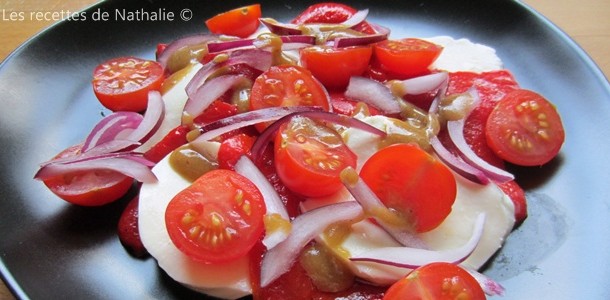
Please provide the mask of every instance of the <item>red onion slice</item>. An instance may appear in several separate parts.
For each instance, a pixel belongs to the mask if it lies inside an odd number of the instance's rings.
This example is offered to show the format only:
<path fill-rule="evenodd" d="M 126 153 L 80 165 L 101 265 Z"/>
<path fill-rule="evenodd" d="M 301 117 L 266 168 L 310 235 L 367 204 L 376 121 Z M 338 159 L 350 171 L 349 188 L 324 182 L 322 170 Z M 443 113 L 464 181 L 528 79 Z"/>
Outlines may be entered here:
<path fill-rule="evenodd" d="M 426 249 L 428 245 L 415 234 L 410 232 L 408 228 L 404 228 L 388 223 L 382 218 L 378 217 L 379 210 L 385 210 L 387 214 L 392 214 L 389 209 L 375 194 L 362 179 L 353 168 L 349 167 L 342 171 L 341 178 L 344 185 L 351 194 L 367 213 L 373 217 L 381 227 L 393 237 L 396 241 L 405 246 L 417 248 Z M 356 178 L 356 182 L 351 182 L 347 178 Z"/>
<path fill-rule="evenodd" d="M 268 214 L 279 214 L 284 220 L 290 220 L 288 213 L 280 197 L 272 185 L 253 162 L 246 156 L 242 155 L 235 165 L 235 171 L 251 180 L 258 188 L 263 196 L 266 206 Z"/>
<path fill-rule="evenodd" d="M 356 26 L 365 21 L 365 20 L 368 15 L 369 11 L 368 9 L 363 9 L 365 10 L 360 10 L 358 11 L 349 18 L 341 23 L 343 25 L 350 27 L 350 28 Z"/>
<path fill-rule="evenodd" d="M 258 44 L 259 39 L 253 38 L 251 39 L 244 39 L 227 41 L 208 43 L 208 49 L 209 53 L 216 53 L 239 49 L 247 47 L 254 47 L 261 48 Z M 315 37 L 307 35 L 290 35 L 288 36 L 281 36 L 280 38 L 283 44 L 281 49 L 284 49 L 286 44 L 297 44 L 301 47 L 307 46 L 315 44 Z M 289 48 L 294 49 L 297 47 L 288 47 Z"/>
<path fill-rule="evenodd" d="M 403 92 L 397 96 L 401 97 L 407 95 L 417 95 L 426 93 L 437 90 L 447 82 L 449 77 L 447 72 L 441 72 L 413 78 L 392 83 L 393 87 L 397 87 L 394 89 Z"/>
<path fill-rule="evenodd" d="M 275 247 L 266 252 L 262 260 L 261 269 L 261 287 L 267 286 L 283 274 L 288 271 L 298 256 L 302 248 L 330 226 L 339 223 L 353 223 L 363 218 L 363 211 L 361 206 L 353 201 L 324 206 L 307 212 L 295 218 L 292 222 L 292 231 L 286 239 Z"/>
<path fill-rule="evenodd" d="M 471 181 L 482 184 L 488 184 L 490 181 L 488 177 L 480 170 L 467 163 L 460 157 L 455 155 L 445 148 L 436 135 L 430 138 L 430 144 L 437 155 L 443 163 L 448 166 L 454 171 L 463 177 Z"/>
<path fill-rule="evenodd" d="M 149 167 L 135 160 L 124 157 L 107 157 L 109 158 L 89 159 L 66 164 L 60 163 L 48 164 L 40 169 L 36 174 L 34 178 L 42 180 L 50 178 L 55 176 L 62 175 L 74 172 L 101 170 L 109 170 L 116 171 L 133 178 L 141 182 L 148 183 L 155 182 L 158 180 Z"/>
<path fill-rule="evenodd" d="M 318 107 L 300 106 L 296 106 L 294 107 L 273 107 L 250 111 L 225 118 L 208 124 L 204 124 L 200 129 L 201 135 L 196 138 L 195 141 L 202 140 L 210 140 L 225 133 L 248 126 L 277 120 L 289 114 L 322 109 Z"/>
<path fill-rule="evenodd" d="M 147 108 L 145 112 L 144 116 L 141 122 L 135 130 L 129 134 L 126 138 L 128 140 L 137 141 L 141 143 L 146 142 L 159 127 L 164 117 L 164 111 L 165 107 L 163 99 L 159 91 L 150 91 L 148 95 L 148 99 Z"/>
<path fill-rule="evenodd" d="M 192 98 L 200 86 L 215 72 L 224 67 L 240 64 L 246 64 L 253 68 L 263 72 L 267 70 L 272 65 L 273 59 L 272 55 L 270 52 L 258 49 L 249 49 L 245 50 L 238 50 L 230 53 L 230 55 L 228 59 L 222 62 L 211 61 L 203 66 L 193 77 L 187 85 L 185 89 L 188 96 Z"/>
<path fill-rule="evenodd" d="M 371 262 L 398 267 L 411 269 L 415 269 L 419 267 L 430 263 L 437 262 L 460 263 L 469 257 L 475 249 L 479 242 L 483 233 L 485 221 L 485 214 L 478 214 L 471 238 L 463 246 L 456 249 L 438 251 L 414 248 L 406 247 L 385 247 L 374 249 L 350 258 L 354 262 Z"/>
<path fill-rule="evenodd" d="M 235 171 L 251 180 L 257 187 L 263 196 L 267 211 L 267 215 L 277 214 L 288 223 L 290 219 L 286 208 L 277 192 L 265 176 L 258 168 L 247 156 L 243 155 L 237 162 L 235 165 Z M 289 233 L 288 231 L 280 230 L 276 230 L 272 232 L 267 232 L 263 240 L 263 243 L 269 250 L 287 238 Z"/>
<path fill-rule="evenodd" d="M 251 149 L 251 157 L 256 161 L 260 158 L 266 146 L 274 136 L 274 135 L 281 125 L 287 122 L 293 117 L 297 115 L 310 118 L 321 121 L 326 121 L 343 126 L 355 128 L 366 131 L 370 133 L 385 137 L 387 133 L 369 124 L 355 118 L 350 117 L 320 110 L 315 111 L 307 111 L 290 114 L 285 116 L 273 123 L 264 130 L 254 143 Z"/>
<path fill-rule="evenodd" d="M 350 98 L 372 105 L 381 110 L 385 113 L 390 114 L 400 113 L 401 109 L 399 103 L 395 98 L 390 89 L 381 83 L 375 80 L 356 76 L 350 77 L 350 80 L 345 95 Z"/>
<path fill-rule="evenodd" d="M 479 157 L 467 143 L 464 137 L 464 129 L 465 119 L 459 119 L 461 120 L 449 121 L 447 123 L 447 129 L 452 142 L 453 142 L 459 151 L 462 157 L 465 161 L 481 171 L 490 179 L 495 182 L 502 183 L 510 181 L 514 179 L 514 176 L 510 173 L 494 166 Z"/>
<path fill-rule="evenodd" d="M 477 271 L 467 268 L 463 268 L 467 271 L 475 278 L 485 293 L 490 296 L 503 296 L 505 289 L 503 286 L 489 277 Z"/>
<path fill-rule="evenodd" d="M 285 35 L 301 35 L 302 31 L 298 25 L 291 24 L 287 23 L 282 23 L 275 20 L 271 18 L 260 18 L 259 20 L 271 33 L 284 36 Z"/>
<path fill-rule="evenodd" d="M 170 57 L 178 50 L 184 47 L 189 46 L 207 43 L 209 42 L 218 40 L 218 37 L 214 35 L 194 35 L 192 36 L 188 36 L 174 41 L 167 45 L 163 52 L 157 57 L 157 61 L 165 68 Z"/>
<path fill-rule="evenodd" d="M 120 139 L 121 136 L 128 136 L 130 132 L 139 126 L 143 119 L 141 114 L 134 112 L 116 112 L 104 118 L 94 126 L 90 134 L 86 138 L 81 151 L 86 152 L 94 147 L 116 139 Z"/>
<path fill-rule="evenodd" d="M 387 34 L 374 34 L 370 35 L 359 36 L 347 37 L 341 37 L 334 40 L 333 46 L 336 48 L 341 48 L 353 46 L 358 46 L 367 45 L 385 40 L 388 38 Z"/>
<path fill-rule="evenodd" d="M 207 81 L 195 92 L 196 93 L 185 102 L 184 114 L 194 118 L 200 115 L 210 104 L 221 96 L 226 92 L 237 86 L 242 85 L 250 84 L 250 80 L 244 76 L 240 75 L 223 75 Z"/>

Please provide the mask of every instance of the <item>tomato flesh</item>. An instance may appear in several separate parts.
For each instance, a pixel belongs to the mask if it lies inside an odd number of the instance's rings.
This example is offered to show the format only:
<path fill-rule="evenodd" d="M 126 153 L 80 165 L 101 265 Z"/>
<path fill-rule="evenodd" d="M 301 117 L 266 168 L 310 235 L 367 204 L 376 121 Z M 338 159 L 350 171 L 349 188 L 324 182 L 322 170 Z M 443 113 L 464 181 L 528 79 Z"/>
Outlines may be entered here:
<path fill-rule="evenodd" d="M 299 66 L 289 65 L 280 65 L 278 66 L 273 66 L 258 77 L 252 86 L 250 100 L 250 110 L 255 110 L 263 108 L 285 106 L 318 106 L 328 111 L 330 107 L 328 95 L 326 91 L 319 81 L 314 78 L 309 70 Z M 257 124 L 256 128 L 262 130 L 268 125 L 266 124 Z"/>
<path fill-rule="evenodd" d="M 108 170 L 94 170 L 88 171 L 73 172 L 68 174 L 55 176 L 44 180 L 44 184 L 56 195 L 62 199 L 73 204 L 84 206 L 99 206 L 114 202 L 126 194 L 133 184 L 133 179 L 119 172 Z M 64 150 L 58 154 L 55 158 L 65 158 L 74 156 L 80 153 L 82 145 L 75 145 Z"/>
<path fill-rule="evenodd" d="M 460 267 L 456 265 L 448 263 L 432 263 L 416 269 L 390 287 L 383 298 L 385 300 L 419 299 L 426 300 L 482 300 L 486 299 L 485 295 L 481 287 L 474 277 Z"/>
<path fill-rule="evenodd" d="M 158 62 L 146 60 L 134 57 L 119 57 L 107 61 L 97 66 L 94 71 L 92 84 L 95 95 L 103 106 L 113 111 L 129 111 L 140 112 L 145 110 L 147 106 L 149 90 L 160 90 L 162 84 L 164 79 L 164 71 L 162 66 Z"/>
<path fill-rule="evenodd" d="M 357 159 L 356 155 L 345 145 L 342 139 L 336 132 L 306 117 L 294 117 L 291 121 L 283 125 L 278 132 L 274 145 L 275 149 L 275 161 L 277 173 L 284 184 L 294 192 L 307 197 L 320 197 L 330 195 L 336 192 L 343 186 L 339 177 L 340 171 L 349 166 L 355 168 Z"/>
<path fill-rule="evenodd" d="M 554 106 L 542 96 L 532 91 L 520 89 L 507 94 L 495 107 L 487 119 L 486 128 L 487 142 L 497 155 L 507 161 L 518 165 L 529 166 L 538 166 L 547 163 L 557 155 L 565 139 L 565 135 L 561 119 Z"/>
<path fill-rule="evenodd" d="M 247 37 L 255 32 L 259 26 L 259 19 L 262 14 L 260 4 L 254 4 L 238 8 L 219 14 L 205 21 L 205 23 L 210 31 L 215 34 L 222 34 L 235 36 L 243 38 Z"/>
<path fill-rule="evenodd" d="M 404 79 L 424 75 L 430 72 L 428 68 L 440 54 L 443 48 L 440 46 L 420 39 L 412 38 L 397 40 L 387 40 L 376 44 L 374 48 L 374 54 L 380 64 L 382 69 L 397 75 L 400 79 Z"/>
<path fill-rule="evenodd" d="M 394 144 L 378 151 L 365 162 L 360 173 L 361 177 L 386 206 L 396 211 L 406 219 L 417 232 L 425 232 L 436 228 L 449 214 L 457 193 L 457 187 L 455 179 L 451 172 L 445 165 L 417 146 L 412 144 Z"/>
<path fill-rule="evenodd" d="M 330 89 L 344 89 L 348 84 L 351 76 L 360 76 L 367 70 L 372 53 L 372 47 L 366 46 L 338 48 L 318 46 L 304 48 L 300 52 L 301 64 L 306 68 L 325 86 Z"/>
<path fill-rule="evenodd" d="M 227 262 L 246 255 L 259 239 L 264 229 L 263 218 L 266 210 L 261 193 L 251 181 L 233 171 L 218 169 L 207 172 L 178 194 L 171 200 L 166 209 L 165 218 L 168 234 L 177 248 L 192 259 L 208 263 L 218 263 Z"/>

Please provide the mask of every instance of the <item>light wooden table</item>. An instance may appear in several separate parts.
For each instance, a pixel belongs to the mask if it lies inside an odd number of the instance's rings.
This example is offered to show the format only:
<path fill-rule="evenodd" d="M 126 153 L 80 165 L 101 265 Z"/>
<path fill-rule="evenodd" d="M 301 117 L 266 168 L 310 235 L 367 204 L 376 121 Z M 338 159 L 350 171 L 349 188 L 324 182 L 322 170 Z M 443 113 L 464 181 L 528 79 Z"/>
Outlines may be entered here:
<path fill-rule="evenodd" d="M 545 16 L 572 37 L 592 58 L 600 67 L 606 76 L 610 78 L 610 1 L 606 0 L 525 0 L 526 3 Z M 54 23 L 54 20 L 36 20 L 29 17 L 22 21 L 11 21 L 6 13 L 11 11 L 24 12 L 36 11 L 45 12 L 78 11 L 98 1 L 91 0 L 0 0 L 0 61 L 2 61 L 16 48 L 38 32 Z M 0 280 L 0 299 L 14 299 L 4 284 Z"/>

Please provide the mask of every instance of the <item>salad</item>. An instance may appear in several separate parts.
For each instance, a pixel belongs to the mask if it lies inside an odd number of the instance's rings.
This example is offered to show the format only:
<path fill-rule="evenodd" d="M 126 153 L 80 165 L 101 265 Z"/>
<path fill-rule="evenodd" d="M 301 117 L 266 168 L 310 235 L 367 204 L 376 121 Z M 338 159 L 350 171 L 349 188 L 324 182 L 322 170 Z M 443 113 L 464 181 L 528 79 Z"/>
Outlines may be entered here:
<path fill-rule="evenodd" d="M 400 299 L 430 294 L 434 299 L 477 298 L 503 294 L 501 285 L 477 271 L 501 246 L 505 236 L 527 216 L 525 195 L 504 165 L 539 166 L 552 160 L 562 148 L 564 133 L 560 117 L 551 103 L 536 92 L 522 89 L 491 48 L 461 38 L 391 38 L 389 29 L 367 20 L 368 11 L 337 3 L 313 4 L 287 24 L 262 16 L 260 5 L 241 7 L 218 15 L 206 21 L 209 32 L 158 45 L 156 61 L 124 56 L 101 63 L 93 72 L 92 88 L 100 103 L 114 112 L 101 120 L 81 144 L 70 147 L 42 165 L 36 175 L 56 196 L 76 205 L 97 206 L 116 201 L 136 185 L 140 192 L 127 207 L 119 223 L 119 238 L 130 252 L 139 258 L 150 254 L 170 277 L 188 287 L 216 297 L 235 298 L 251 295 L 257 299 L 315 298 Z"/>

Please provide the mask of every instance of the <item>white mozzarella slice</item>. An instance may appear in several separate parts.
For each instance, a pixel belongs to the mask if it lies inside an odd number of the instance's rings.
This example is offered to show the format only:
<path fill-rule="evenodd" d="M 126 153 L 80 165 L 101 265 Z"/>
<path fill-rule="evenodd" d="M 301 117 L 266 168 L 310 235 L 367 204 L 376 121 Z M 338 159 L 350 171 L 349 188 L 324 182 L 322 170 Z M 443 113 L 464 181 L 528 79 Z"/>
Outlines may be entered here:
<path fill-rule="evenodd" d="M 478 73 L 502 69 L 503 65 L 501 60 L 496 54 L 495 49 L 481 44 L 474 43 L 469 40 L 464 38 L 460 39 L 455 39 L 448 36 L 440 36 L 424 39 L 444 47 L 440 55 L 431 66 L 430 69 L 442 70 L 450 72 L 467 71 Z"/>
<path fill-rule="evenodd" d="M 170 238 L 165 225 L 165 210 L 168 204 L 175 195 L 191 184 L 172 169 L 167 156 L 154 167 L 153 171 L 159 180 L 155 183 L 143 184 L 141 188 L 139 206 L 139 228 L 142 242 L 151 255 L 155 258 L 162 269 L 175 280 L 193 289 L 215 297 L 235 299 L 250 294 L 251 290 L 249 278 L 249 262 L 247 257 L 223 264 L 206 264 L 192 260 L 175 247 Z"/>

